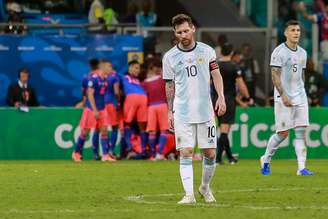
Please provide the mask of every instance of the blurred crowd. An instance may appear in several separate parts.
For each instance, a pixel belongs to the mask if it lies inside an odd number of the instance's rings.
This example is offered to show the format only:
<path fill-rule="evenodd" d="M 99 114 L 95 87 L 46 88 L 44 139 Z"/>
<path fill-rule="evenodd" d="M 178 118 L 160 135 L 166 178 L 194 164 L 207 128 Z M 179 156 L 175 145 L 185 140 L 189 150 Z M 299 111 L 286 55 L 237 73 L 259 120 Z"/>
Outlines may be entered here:
<path fill-rule="evenodd" d="M 162 54 L 155 53 L 158 39 L 155 34 L 142 30 L 142 27 L 152 27 L 158 25 L 159 21 L 158 17 L 154 9 L 153 1 L 149 0 L 131 1 L 127 1 L 125 13 L 117 13 L 118 9 L 114 7 L 114 1 L 110 0 L 83 0 L 81 3 L 83 12 L 88 15 L 88 21 L 90 25 L 88 30 L 97 33 L 114 33 L 116 29 L 114 27 L 121 24 L 128 25 L 138 25 L 144 37 L 144 51 L 146 56 L 151 56 L 160 58 Z M 307 0 L 303 1 L 297 0 L 278 0 L 278 17 L 277 21 L 278 33 L 278 43 L 284 42 L 283 28 L 283 24 L 288 20 L 292 19 L 301 20 L 304 28 L 301 46 L 305 48 L 308 52 L 308 57 L 311 57 L 311 39 L 312 35 L 311 31 L 312 23 L 319 24 L 320 58 L 324 60 L 328 60 L 328 32 L 327 28 L 328 0 Z M 262 63 L 258 61 L 253 53 L 253 46 L 249 43 L 243 43 L 241 47 L 234 50 L 233 60 L 237 63 L 243 73 L 243 77 L 251 96 L 255 101 L 254 105 L 272 105 L 272 99 L 270 96 L 264 104 L 259 98 L 259 93 L 260 79 L 263 75 Z M 327 90 L 327 85 L 326 80 L 323 76 L 323 69 L 317 66 L 318 64 L 309 59 L 309 63 L 306 73 L 306 88 L 309 98 L 309 103 L 313 106 L 319 106 L 322 102 L 322 96 Z M 26 33 L 27 29 L 25 25 L 15 25 L 15 23 L 24 23 L 22 13 L 33 11 L 31 8 L 20 4 L 18 0 L 6 0 L 6 9 L 8 16 L 8 24 L 3 31 L 7 33 L 22 34 Z M 56 1 L 48 0 L 43 2 L 42 10 L 46 11 L 53 10 L 63 10 L 70 7 L 66 1 Z M 226 34 L 220 34 L 217 40 L 216 49 L 218 60 L 220 59 L 220 47 L 228 41 Z M 245 106 L 239 99 L 237 94 L 237 100 L 241 106 Z M 175 43 L 173 38 L 172 44 Z"/>

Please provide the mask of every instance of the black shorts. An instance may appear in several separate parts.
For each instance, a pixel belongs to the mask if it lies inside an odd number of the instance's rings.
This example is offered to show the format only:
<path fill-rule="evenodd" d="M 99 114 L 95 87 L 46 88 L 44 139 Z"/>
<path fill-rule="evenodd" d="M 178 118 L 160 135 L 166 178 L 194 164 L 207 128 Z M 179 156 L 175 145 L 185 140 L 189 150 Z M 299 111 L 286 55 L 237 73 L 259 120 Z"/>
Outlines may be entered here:
<path fill-rule="evenodd" d="M 235 122 L 236 105 L 235 98 L 233 97 L 227 97 L 226 95 L 225 99 L 226 103 L 226 113 L 222 116 L 218 117 L 219 123 L 220 124 L 234 124 Z"/>

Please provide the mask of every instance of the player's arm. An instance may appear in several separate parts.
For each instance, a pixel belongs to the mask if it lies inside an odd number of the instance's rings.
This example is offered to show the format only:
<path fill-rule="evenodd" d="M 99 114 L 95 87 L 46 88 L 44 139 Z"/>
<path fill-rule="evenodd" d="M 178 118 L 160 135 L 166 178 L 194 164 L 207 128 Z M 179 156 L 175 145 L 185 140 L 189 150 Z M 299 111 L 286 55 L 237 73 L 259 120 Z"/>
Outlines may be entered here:
<path fill-rule="evenodd" d="M 242 100 L 242 96 L 239 94 L 238 94 L 235 99 L 237 104 L 241 107 L 243 108 L 247 108 L 248 106 L 248 104 L 243 101 Z"/>
<path fill-rule="evenodd" d="M 304 18 L 314 23 L 318 22 L 317 21 L 316 15 L 311 15 L 306 12 L 306 7 L 304 3 L 305 2 L 300 2 L 298 6 L 299 10 Z"/>
<path fill-rule="evenodd" d="M 219 116 L 223 115 L 225 113 L 226 109 L 225 99 L 223 89 L 224 91 L 223 81 L 219 68 L 215 60 L 214 60 L 210 62 L 210 70 L 213 81 L 213 83 L 215 87 L 215 89 L 218 95 L 218 98 L 215 105 L 215 111 L 217 111 Z"/>
<path fill-rule="evenodd" d="M 175 92 L 175 84 L 173 80 L 164 80 L 166 81 L 165 86 L 166 95 L 168 106 L 168 111 L 169 127 L 170 130 L 174 130 L 174 117 L 173 115 L 174 111 L 173 107 Z"/>
<path fill-rule="evenodd" d="M 173 80 L 166 80 L 165 87 L 166 94 L 168 105 L 168 107 L 169 111 L 173 112 L 173 106 L 175 91 L 175 85 Z"/>
<path fill-rule="evenodd" d="M 7 95 L 7 104 L 10 106 L 12 106 L 18 107 L 22 104 L 20 102 L 16 100 L 15 95 L 14 86 L 10 85 L 8 88 Z"/>
<path fill-rule="evenodd" d="M 163 78 L 165 81 L 165 89 L 168 106 L 168 116 L 169 128 L 171 131 L 174 130 L 174 115 L 173 117 L 174 109 L 174 102 L 175 90 L 174 71 L 172 68 L 172 66 L 170 64 L 169 59 L 165 53 L 162 63 L 163 74 Z"/>
<path fill-rule="evenodd" d="M 245 101 L 250 104 L 253 104 L 253 101 L 249 94 L 248 88 L 247 87 L 242 77 L 240 76 L 236 78 L 236 83 L 239 89 L 240 93 L 242 96 L 243 97 L 242 100 Z"/>
<path fill-rule="evenodd" d="M 82 100 L 75 104 L 75 108 L 81 108 L 85 106 L 86 100 L 86 96 L 82 96 Z"/>
<path fill-rule="evenodd" d="M 119 82 L 115 82 L 117 83 L 114 83 L 113 88 L 114 90 L 114 94 L 117 100 L 118 106 L 121 104 L 119 104 L 121 100 L 120 87 Z"/>
<path fill-rule="evenodd" d="M 92 109 L 94 114 L 95 118 L 98 119 L 99 115 L 98 109 L 97 109 L 94 97 L 94 88 L 89 87 L 87 91 L 88 98 Z"/>
<path fill-rule="evenodd" d="M 284 105 L 288 107 L 292 105 L 289 99 L 286 95 L 282 86 L 281 79 L 281 68 L 276 66 L 272 66 L 271 68 L 272 78 L 273 83 L 281 97 Z"/>

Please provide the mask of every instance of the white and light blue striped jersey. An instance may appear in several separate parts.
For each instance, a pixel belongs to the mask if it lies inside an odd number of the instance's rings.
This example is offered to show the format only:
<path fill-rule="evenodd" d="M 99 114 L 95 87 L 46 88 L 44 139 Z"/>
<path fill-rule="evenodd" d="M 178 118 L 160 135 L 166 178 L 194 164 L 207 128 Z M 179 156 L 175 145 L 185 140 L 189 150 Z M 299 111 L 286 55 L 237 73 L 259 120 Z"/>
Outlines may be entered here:
<path fill-rule="evenodd" d="M 210 96 L 210 62 L 215 61 L 216 59 L 216 55 L 214 49 L 204 43 L 196 42 L 195 47 L 187 51 L 183 50 L 176 46 L 169 50 L 163 57 L 163 79 L 168 80 L 173 80 L 175 84 L 175 94 L 173 107 L 174 113 L 174 117 L 186 123 L 200 123 L 209 121 L 213 118 L 214 113 Z"/>
<path fill-rule="evenodd" d="M 299 46 L 294 50 L 293 50 L 286 45 L 286 43 L 283 43 L 276 47 L 272 53 L 271 58 L 270 67 L 277 67 L 281 68 L 281 79 L 282 87 L 285 93 L 290 99 L 293 105 L 301 105 L 307 103 L 307 97 L 306 92 L 304 86 L 304 82 L 302 78 L 302 73 L 306 66 L 307 54 L 305 50 Z M 280 95 L 276 88 L 274 88 L 274 101 L 281 101 Z"/>

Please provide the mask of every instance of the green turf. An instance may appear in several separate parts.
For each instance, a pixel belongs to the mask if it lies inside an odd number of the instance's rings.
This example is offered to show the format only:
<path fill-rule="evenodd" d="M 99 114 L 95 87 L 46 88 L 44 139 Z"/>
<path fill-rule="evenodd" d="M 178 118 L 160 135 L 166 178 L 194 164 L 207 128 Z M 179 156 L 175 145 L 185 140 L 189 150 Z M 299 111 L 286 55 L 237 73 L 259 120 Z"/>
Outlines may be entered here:
<path fill-rule="evenodd" d="M 179 164 L 175 161 L 152 162 L 148 161 L 121 161 L 114 163 L 104 163 L 92 161 L 85 161 L 79 164 L 68 161 L 0 161 L 0 218 L 186 218 L 220 218 L 263 218 L 267 219 L 272 218 L 328 218 L 328 179 L 327 160 L 310 160 L 307 166 L 317 174 L 312 177 L 302 177 L 296 176 L 296 161 L 290 160 L 275 160 L 272 164 L 272 176 L 263 176 L 259 174 L 258 161 L 242 160 L 235 166 L 226 165 L 218 166 L 212 188 L 217 199 L 217 204 L 205 205 L 200 197 L 196 197 L 198 203 L 193 206 L 179 206 L 175 203 L 182 197 L 182 188 L 178 172 Z M 199 187 L 201 172 L 201 162 L 194 162 L 195 178 L 195 190 Z"/>

